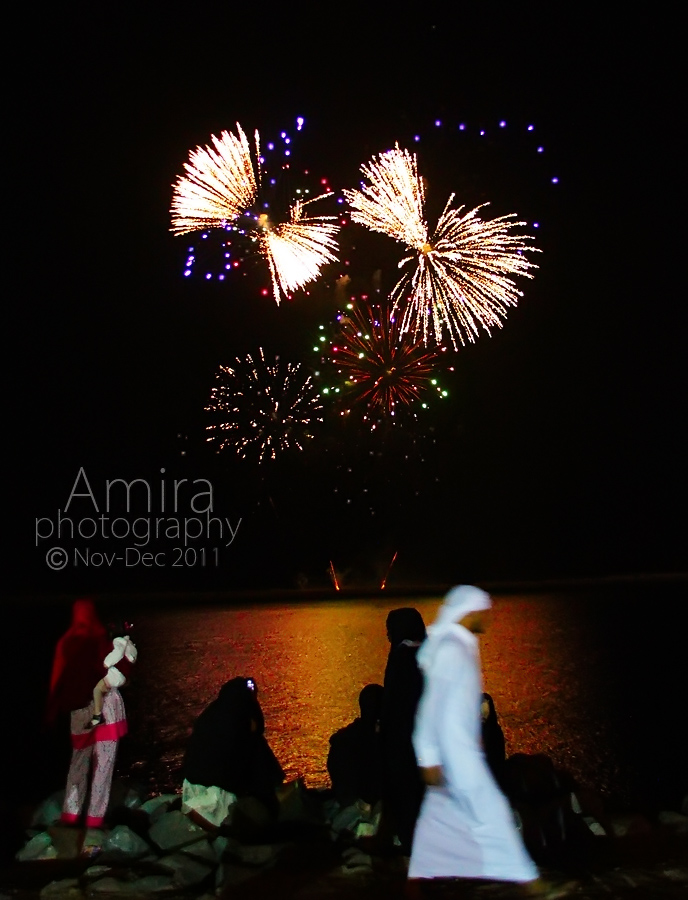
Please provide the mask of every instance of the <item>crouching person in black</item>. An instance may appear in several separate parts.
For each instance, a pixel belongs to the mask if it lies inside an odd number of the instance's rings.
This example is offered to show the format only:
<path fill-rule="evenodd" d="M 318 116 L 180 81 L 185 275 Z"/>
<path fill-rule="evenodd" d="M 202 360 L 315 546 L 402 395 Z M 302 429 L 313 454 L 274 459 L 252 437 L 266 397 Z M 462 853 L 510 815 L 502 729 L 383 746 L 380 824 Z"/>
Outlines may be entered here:
<path fill-rule="evenodd" d="M 381 799 L 383 790 L 383 762 L 380 732 L 380 720 L 382 708 L 383 687 L 378 684 L 367 684 L 359 694 L 360 716 L 330 737 L 330 748 L 327 760 L 327 768 L 331 779 L 333 796 L 337 803 L 331 825 L 334 834 L 342 835 L 372 836 L 377 830 L 379 814 L 375 807 Z"/>
<path fill-rule="evenodd" d="M 264 736 L 264 718 L 257 696 L 257 688 L 252 678 L 236 677 L 224 684 L 218 696 L 197 718 L 188 742 L 182 768 L 183 778 L 182 811 L 198 824 L 210 831 L 216 831 L 223 825 L 242 832 L 242 836 L 250 838 L 277 820 L 281 800 L 288 786 L 283 785 L 285 774 Z"/>

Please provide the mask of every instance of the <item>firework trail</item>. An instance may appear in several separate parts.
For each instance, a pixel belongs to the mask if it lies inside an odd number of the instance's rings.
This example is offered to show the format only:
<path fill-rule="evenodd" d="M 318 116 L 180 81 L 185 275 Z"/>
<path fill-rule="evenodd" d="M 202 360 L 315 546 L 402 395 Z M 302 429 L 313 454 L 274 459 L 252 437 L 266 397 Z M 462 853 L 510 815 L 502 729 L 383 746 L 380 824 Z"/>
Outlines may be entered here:
<path fill-rule="evenodd" d="M 333 563 L 330 559 L 330 563 L 329 570 L 331 579 L 336 591 L 340 591 L 340 586 L 336 571 L 334 567 Z"/>
<path fill-rule="evenodd" d="M 219 367 L 206 411 L 213 414 L 213 424 L 207 426 L 208 436 L 205 440 L 216 443 L 217 452 L 232 448 L 240 457 L 256 456 L 261 463 L 291 449 L 302 450 L 306 441 L 313 437 L 313 426 L 322 422 L 320 398 L 301 364 L 280 363 L 278 356 L 273 363 L 267 363 L 262 347 L 255 359 L 249 354 L 245 360 L 237 359 L 237 367 Z"/>
<path fill-rule="evenodd" d="M 392 237 L 414 252 L 400 261 L 399 268 L 406 269 L 392 291 L 393 312 L 401 311 L 401 330 L 426 343 L 432 338 L 441 345 L 445 328 L 455 349 L 478 336 L 480 326 L 490 333 L 490 327 L 500 327 L 509 306 L 514 306 L 521 295 L 510 276 L 518 274 L 532 279 L 531 269 L 536 267 L 522 254 L 536 249 L 527 243 L 533 237 L 511 234 L 509 229 L 526 223 L 512 221 L 515 213 L 484 221 L 478 214 L 483 205 L 463 214 L 464 206 L 451 210 L 454 194 L 450 196 L 434 232 L 430 234 L 424 212 L 425 199 L 423 181 L 418 174 L 416 156 L 397 147 L 380 155 L 360 168 L 368 182 L 359 190 L 346 190 L 344 194 L 352 210 L 352 221 Z"/>
<path fill-rule="evenodd" d="M 390 563 L 388 567 L 385 575 L 381 582 L 380 587 L 381 590 L 384 590 L 392 568 L 397 557 L 399 551 L 395 551 Z"/>
<path fill-rule="evenodd" d="M 235 224 L 240 216 L 242 226 L 252 224 L 259 234 L 258 246 L 269 267 L 276 302 L 318 277 L 321 267 L 326 263 L 336 261 L 338 224 L 333 223 L 334 216 L 304 216 L 305 205 L 332 196 L 328 192 L 305 202 L 296 200 L 290 208 L 285 222 L 273 222 L 266 213 L 258 210 L 263 175 L 259 133 L 255 132 L 255 155 L 241 127 L 237 122 L 238 136 L 224 130 L 219 137 L 211 136 L 212 146 L 197 147 L 184 165 L 186 174 L 179 177 L 174 185 L 171 211 L 172 225 L 170 230 L 178 236 L 194 231 L 216 228 L 236 231 Z"/>
<path fill-rule="evenodd" d="M 410 408 L 415 402 L 436 394 L 443 398 L 448 393 L 438 386 L 436 375 L 444 352 L 443 348 L 427 349 L 422 342 L 403 332 L 395 318 L 385 308 L 361 300 L 338 316 L 338 333 L 330 343 L 328 363 L 333 367 L 340 385 L 341 401 L 349 406 L 361 406 L 366 410 L 364 417 L 374 423 L 381 416 L 395 417 L 396 412 Z"/>

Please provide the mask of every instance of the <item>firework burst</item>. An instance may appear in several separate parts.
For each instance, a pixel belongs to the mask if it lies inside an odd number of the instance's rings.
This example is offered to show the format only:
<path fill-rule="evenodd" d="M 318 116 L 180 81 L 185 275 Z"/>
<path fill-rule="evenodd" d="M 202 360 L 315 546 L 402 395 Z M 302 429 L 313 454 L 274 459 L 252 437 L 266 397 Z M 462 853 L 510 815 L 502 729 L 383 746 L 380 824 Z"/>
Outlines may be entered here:
<path fill-rule="evenodd" d="M 313 437 L 313 427 L 322 422 L 320 398 L 309 377 L 300 364 L 282 363 L 277 356 L 272 364 L 267 362 L 262 347 L 256 358 L 248 354 L 245 360 L 238 359 L 235 367 L 220 366 L 206 411 L 213 415 L 213 423 L 207 426 L 207 441 L 215 444 L 218 452 L 231 448 L 241 457 L 256 456 L 261 463 L 291 449 L 302 450 L 306 441 Z"/>
<path fill-rule="evenodd" d="M 304 206 L 331 194 L 325 194 L 305 202 L 297 201 L 290 209 L 290 222 L 271 227 L 266 215 L 261 216 L 258 221 L 263 232 L 261 241 L 264 255 L 268 260 L 275 297 L 278 303 L 281 290 L 285 295 L 317 278 L 322 264 L 337 260 L 333 252 L 336 248 L 334 237 L 340 227 L 322 219 L 303 217 Z"/>
<path fill-rule="evenodd" d="M 463 214 L 464 207 L 450 208 L 455 196 L 450 196 L 434 232 L 430 233 L 425 217 L 424 184 L 418 174 L 416 156 L 396 147 L 360 167 L 369 184 L 362 183 L 362 190 L 347 190 L 344 194 L 352 209 L 352 221 L 392 237 L 413 252 L 399 262 L 400 269 L 406 269 L 392 291 L 393 312 L 400 311 L 400 328 L 425 344 L 432 338 L 440 345 L 445 328 L 455 349 L 468 340 L 473 342 L 481 327 L 489 333 L 492 326 L 500 327 L 508 307 L 515 306 L 521 294 L 510 276 L 518 274 L 532 279 L 531 269 L 536 267 L 524 256 L 524 252 L 536 250 L 528 243 L 533 237 L 511 234 L 509 229 L 526 223 L 513 221 L 514 213 L 485 221 L 478 214 L 483 205 Z"/>
<path fill-rule="evenodd" d="M 187 174 L 178 178 L 175 184 L 171 210 L 173 234 L 180 235 L 207 228 L 221 227 L 234 220 L 245 210 L 250 208 L 257 198 L 258 186 L 249 143 L 241 127 L 237 122 L 238 137 L 226 131 L 219 137 L 211 136 L 213 146 L 198 147 L 189 153 L 189 161 L 183 164 Z"/>
<path fill-rule="evenodd" d="M 316 279 L 323 264 L 336 261 L 338 224 L 334 222 L 335 216 L 304 216 L 304 207 L 333 195 L 329 191 L 307 201 L 297 200 L 291 204 L 285 221 L 275 221 L 263 210 L 267 204 L 259 203 L 264 176 L 259 134 L 255 131 L 255 151 L 253 155 L 246 135 L 237 122 L 238 136 L 225 131 L 218 137 L 211 135 L 212 145 L 195 148 L 184 165 L 186 174 L 179 177 L 174 185 L 171 210 L 172 224 L 171 231 L 178 236 L 208 229 L 222 229 L 235 234 L 250 235 L 249 240 L 256 241 L 262 255 L 268 263 L 275 300 L 279 304 L 282 297 Z"/>
<path fill-rule="evenodd" d="M 417 401 L 421 403 L 433 395 L 446 396 L 448 392 L 437 385 L 437 372 L 444 350 L 440 348 L 427 349 L 421 341 L 402 331 L 394 317 L 383 307 L 362 300 L 349 304 L 347 311 L 338 315 L 338 329 L 336 337 L 329 342 L 327 362 L 339 387 L 335 388 L 342 402 L 348 409 L 354 406 L 365 409 L 364 418 L 374 425 L 382 417 L 393 417 L 403 411 L 412 411 Z M 332 393 L 334 388 L 324 388 L 323 393 Z"/>

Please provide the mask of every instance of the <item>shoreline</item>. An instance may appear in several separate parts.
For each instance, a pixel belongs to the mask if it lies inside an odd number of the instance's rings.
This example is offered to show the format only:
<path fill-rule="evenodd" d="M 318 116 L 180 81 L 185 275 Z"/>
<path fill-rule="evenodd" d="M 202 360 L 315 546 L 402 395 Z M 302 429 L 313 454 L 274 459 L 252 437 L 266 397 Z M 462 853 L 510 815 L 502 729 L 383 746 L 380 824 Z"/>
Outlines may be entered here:
<path fill-rule="evenodd" d="M 202 602 L 209 605 L 220 603 L 230 604 L 253 603 L 327 601 L 341 601 L 357 599 L 415 598 L 433 596 L 441 597 L 453 586 L 448 583 L 430 584 L 425 583 L 391 586 L 383 589 L 369 584 L 346 586 L 337 590 L 330 586 L 320 586 L 301 588 L 266 588 L 213 590 L 160 590 L 123 589 L 106 591 L 14 592 L 5 598 L 5 603 L 66 604 L 81 596 L 93 596 L 104 603 L 120 601 L 156 605 L 164 603 L 178 605 Z M 477 579 L 476 584 L 493 594 L 544 593 L 550 591 L 560 592 L 593 589 L 688 586 L 688 572 L 667 573 L 617 574 L 600 576 L 559 577 L 540 579 Z"/>

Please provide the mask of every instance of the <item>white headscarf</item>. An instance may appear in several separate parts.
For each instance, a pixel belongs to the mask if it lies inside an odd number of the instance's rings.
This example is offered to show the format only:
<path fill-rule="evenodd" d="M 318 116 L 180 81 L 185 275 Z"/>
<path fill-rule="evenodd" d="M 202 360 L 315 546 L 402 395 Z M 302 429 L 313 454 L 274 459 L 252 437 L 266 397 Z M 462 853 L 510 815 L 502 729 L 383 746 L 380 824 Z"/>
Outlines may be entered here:
<path fill-rule="evenodd" d="M 417 662 L 421 669 L 427 673 L 431 671 L 437 650 L 442 639 L 449 634 L 464 635 L 467 631 L 458 624 L 468 613 L 490 609 L 492 605 L 490 595 L 478 587 L 467 585 L 461 585 L 453 588 L 448 592 L 434 622 L 428 629 L 428 636 L 421 646 L 417 656 Z"/>

